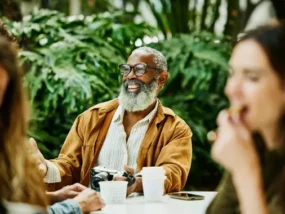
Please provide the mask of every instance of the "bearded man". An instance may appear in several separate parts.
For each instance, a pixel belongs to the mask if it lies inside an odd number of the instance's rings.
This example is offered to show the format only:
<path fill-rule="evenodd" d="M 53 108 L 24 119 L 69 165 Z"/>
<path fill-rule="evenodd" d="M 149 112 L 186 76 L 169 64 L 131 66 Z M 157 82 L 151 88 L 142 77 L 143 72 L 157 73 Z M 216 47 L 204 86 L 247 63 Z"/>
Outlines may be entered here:
<path fill-rule="evenodd" d="M 45 160 L 39 150 L 34 155 L 38 157 L 39 162 L 39 166 L 45 176 L 45 180 L 49 190 L 55 190 L 67 185 L 79 182 L 88 187 L 90 180 L 90 169 L 96 166 L 103 166 L 110 169 L 121 171 L 126 171 L 134 174 L 138 173 L 146 166 L 163 166 L 166 172 L 165 192 L 181 191 L 185 184 L 190 169 L 192 156 L 191 131 L 187 124 L 170 109 L 162 106 L 157 97 L 160 91 L 167 80 L 169 75 L 167 71 L 167 63 L 165 58 L 162 53 L 152 48 L 146 47 L 141 47 L 133 51 L 129 57 L 127 64 L 123 64 L 119 65 L 119 69 L 123 77 L 122 82 L 121 90 L 118 98 L 107 102 L 98 104 L 79 115 L 75 121 L 65 141 L 58 158 L 49 161 Z M 141 177 L 137 177 L 135 182 L 132 186 L 128 187 L 128 193 L 135 192 L 143 192 Z M 31 143 L 36 144 L 32 139 Z"/>

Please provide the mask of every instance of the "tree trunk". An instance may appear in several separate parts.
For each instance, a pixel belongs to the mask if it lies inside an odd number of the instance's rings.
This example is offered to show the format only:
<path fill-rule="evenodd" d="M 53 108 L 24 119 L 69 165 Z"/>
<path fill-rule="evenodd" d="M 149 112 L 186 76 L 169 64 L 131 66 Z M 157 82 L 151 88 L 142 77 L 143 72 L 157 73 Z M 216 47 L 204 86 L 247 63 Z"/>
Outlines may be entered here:
<path fill-rule="evenodd" d="M 276 13 L 276 15 L 279 20 L 284 19 L 285 19 L 285 1 L 283 0 L 271 0 L 272 3 L 275 11 Z"/>
<path fill-rule="evenodd" d="M 16 21 L 20 21 L 22 20 L 22 16 L 20 8 L 16 0 L 1 0 L 0 7 L 0 16 L 4 16 L 11 20 Z"/>
<path fill-rule="evenodd" d="M 228 0 L 227 11 L 227 20 L 225 25 L 224 34 L 231 37 L 233 41 L 235 41 L 237 37 L 239 31 L 240 19 L 240 12 L 239 1 L 237 0 Z"/>
<path fill-rule="evenodd" d="M 178 1 L 176 0 L 171 0 L 171 13 L 168 13 L 167 16 L 168 22 L 173 36 L 174 35 L 181 33 L 188 33 L 190 32 L 189 25 L 189 0 Z"/>
<path fill-rule="evenodd" d="M 204 0 L 204 3 L 202 11 L 200 26 L 200 30 L 206 30 L 206 26 L 207 28 L 206 23 L 207 11 L 209 4 L 209 0 Z"/>
<path fill-rule="evenodd" d="M 81 1 L 79 0 L 70 0 L 69 7 L 70 5 L 69 10 L 69 14 L 72 15 L 80 15 L 81 13 Z"/>
<path fill-rule="evenodd" d="M 41 0 L 41 7 L 44 8 L 49 8 L 49 0 Z"/>
<path fill-rule="evenodd" d="M 219 10 L 221 4 L 221 0 L 216 0 L 215 4 L 212 18 L 211 23 L 209 27 L 209 31 L 213 33 L 214 33 L 215 24 L 220 15 Z"/>
<path fill-rule="evenodd" d="M 133 3 L 134 7 L 134 11 L 136 11 L 137 12 L 139 7 L 140 1 L 141 0 L 134 0 Z"/>
<path fill-rule="evenodd" d="M 162 32 L 165 38 L 167 38 L 168 34 L 169 33 L 167 33 L 169 29 L 168 28 L 168 27 L 163 19 L 164 14 L 159 13 L 156 9 L 153 3 L 149 0 L 145 0 L 146 2 L 149 6 L 157 22 L 158 27 Z"/>
<path fill-rule="evenodd" d="M 193 5 L 194 5 L 193 9 L 190 10 L 189 22 L 190 26 L 190 31 L 195 31 L 196 29 L 196 21 L 197 13 L 196 15 L 197 0 L 190 0 L 194 2 Z"/>

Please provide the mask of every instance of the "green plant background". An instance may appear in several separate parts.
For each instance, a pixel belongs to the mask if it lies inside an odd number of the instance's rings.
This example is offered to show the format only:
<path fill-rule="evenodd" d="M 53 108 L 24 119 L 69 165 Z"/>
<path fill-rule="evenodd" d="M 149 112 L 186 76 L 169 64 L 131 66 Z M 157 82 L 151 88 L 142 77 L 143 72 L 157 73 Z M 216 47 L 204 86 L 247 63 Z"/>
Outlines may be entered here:
<path fill-rule="evenodd" d="M 58 12 L 45 10 L 41 10 L 29 16 L 25 17 L 22 22 L 13 22 L 6 20 L 9 29 L 18 39 L 22 47 L 20 55 L 25 71 L 24 82 L 30 98 L 32 109 L 32 117 L 30 123 L 29 135 L 36 139 L 40 149 L 46 158 L 53 158 L 57 156 L 67 134 L 76 116 L 93 105 L 117 97 L 121 79 L 117 68 L 118 64 L 126 61 L 129 53 L 135 48 L 136 41 L 142 41 L 145 36 L 154 37 L 158 35 L 158 30 L 143 23 L 137 24 L 133 23 L 126 12 L 105 13 L 91 16 L 68 17 Z M 226 37 L 217 37 L 213 33 L 202 32 L 189 34 L 179 34 L 170 39 L 148 45 L 159 50 L 166 56 L 169 66 L 170 77 L 160 96 L 163 104 L 171 108 L 187 122 L 193 131 L 193 160 L 191 170 L 186 189 L 202 189 L 206 190 L 213 189 L 220 179 L 221 170 L 211 159 L 209 155 L 210 145 L 206 138 L 207 132 L 215 128 L 215 119 L 219 111 L 227 106 L 227 101 L 224 95 L 223 90 L 227 76 L 227 63 L 231 49 L 230 42 Z"/>
<path fill-rule="evenodd" d="M 192 140 L 193 148 L 193 156 L 190 174 L 186 188 L 189 189 L 197 189 L 204 190 L 213 189 L 220 180 L 221 170 L 212 160 L 209 153 L 211 146 L 206 137 L 208 132 L 216 128 L 216 117 L 220 110 L 227 107 L 228 103 L 223 91 L 227 76 L 228 70 L 228 60 L 231 47 L 227 38 L 223 38 L 217 37 L 210 33 L 203 32 L 187 35 L 181 35 L 166 41 L 162 41 L 151 46 L 161 51 L 166 57 L 168 62 L 170 77 L 163 90 L 160 97 L 162 101 L 165 105 L 170 107 L 181 117 L 185 120 L 192 130 L 193 134 Z"/>

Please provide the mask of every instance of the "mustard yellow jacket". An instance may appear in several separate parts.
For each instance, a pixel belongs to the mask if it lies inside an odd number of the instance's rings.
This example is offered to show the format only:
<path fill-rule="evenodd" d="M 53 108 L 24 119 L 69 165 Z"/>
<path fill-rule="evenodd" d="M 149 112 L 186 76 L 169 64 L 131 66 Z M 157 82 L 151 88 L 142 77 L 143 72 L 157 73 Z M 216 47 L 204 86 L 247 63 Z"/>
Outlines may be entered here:
<path fill-rule="evenodd" d="M 192 132 L 186 123 L 174 113 L 171 109 L 163 107 L 159 101 L 157 114 L 151 122 L 140 147 L 137 160 L 137 167 L 139 172 L 145 166 L 164 166 L 167 178 L 165 182 L 165 188 L 166 192 L 179 191 L 184 187 L 191 166 L 192 150 L 192 145 L 191 140 Z M 61 183 L 47 184 L 48 191 L 53 191 L 74 183 L 79 182 L 87 187 L 90 179 L 90 170 L 95 164 L 102 146 L 114 113 L 118 106 L 118 100 L 117 99 L 96 105 L 78 116 L 73 125 L 63 145 L 58 158 L 51 160 L 60 170 L 61 178 Z"/>

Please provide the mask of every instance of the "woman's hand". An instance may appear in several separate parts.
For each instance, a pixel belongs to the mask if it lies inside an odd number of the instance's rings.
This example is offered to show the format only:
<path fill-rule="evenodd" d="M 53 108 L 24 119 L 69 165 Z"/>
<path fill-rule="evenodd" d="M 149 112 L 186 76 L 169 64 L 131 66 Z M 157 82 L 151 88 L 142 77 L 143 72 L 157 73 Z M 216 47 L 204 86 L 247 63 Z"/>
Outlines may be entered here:
<path fill-rule="evenodd" d="M 232 117 L 227 110 L 220 112 L 218 119 L 218 134 L 211 151 L 213 159 L 225 167 L 232 175 L 233 181 L 239 200 L 241 212 L 245 214 L 250 214 L 254 213 L 265 214 L 268 212 L 266 203 L 261 174 L 261 169 L 259 159 L 251 135 L 249 131 L 240 119 L 240 116 L 236 117 Z"/>
<path fill-rule="evenodd" d="M 61 189 L 54 192 L 47 192 L 46 194 L 50 197 L 51 203 L 54 203 L 59 202 L 64 200 L 73 198 L 80 194 L 83 190 L 87 189 L 88 188 L 78 183 L 74 183 L 76 184 L 66 186 Z"/>
<path fill-rule="evenodd" d="M 223 110 L 219 115 L 217 120 L 218 124 L 218 131 L 217 138 L 213 145 L 211 153 L 213 159 L 225 167 L 229 172 L 235 176 L 238 172 L 240 174 L 244 172 L 246 176 L 254 168 L 259 168 L 259 159 L 252 139 L 251 134 L 239 117 L 233 117 L 229 114 L 228 110 Z"/>
<path fill-rule="evenodd" d="M 87 213 L 93 211 L 102 209 L 105 205 L 105 204 L 100 195 L 95 191 L 89 188 L 84 189 L 79 195 L 74 198 L 74 200 L 78 202 L 80 206 L 83 213 Z"/>

